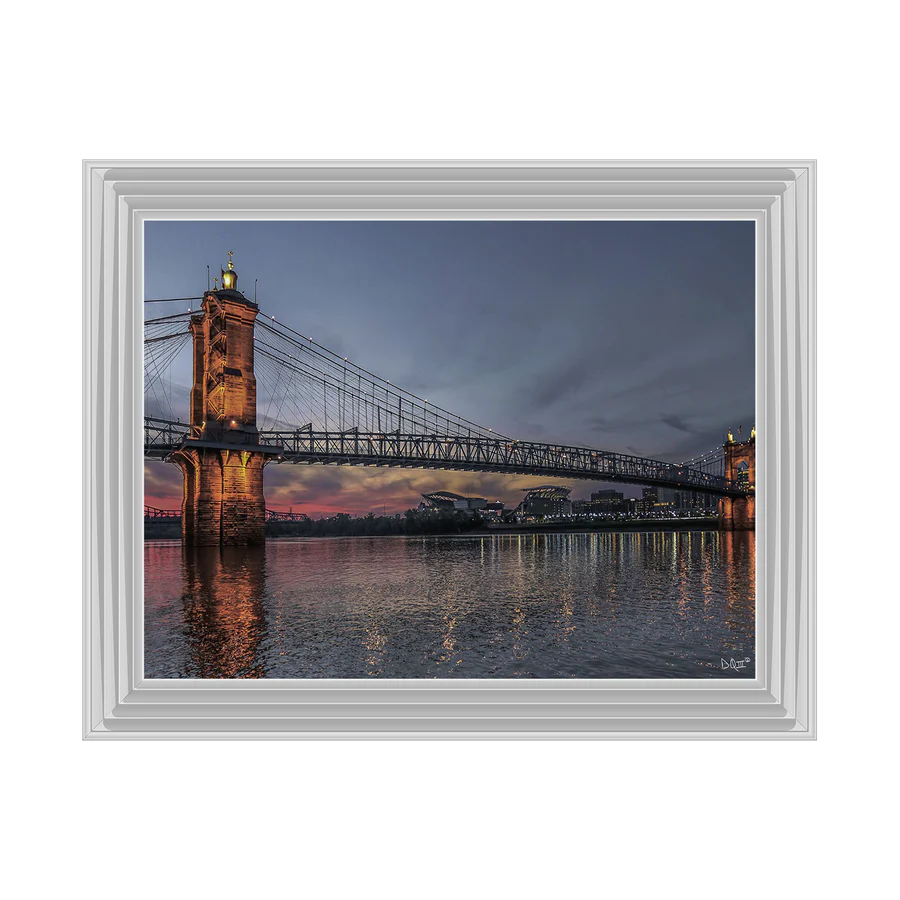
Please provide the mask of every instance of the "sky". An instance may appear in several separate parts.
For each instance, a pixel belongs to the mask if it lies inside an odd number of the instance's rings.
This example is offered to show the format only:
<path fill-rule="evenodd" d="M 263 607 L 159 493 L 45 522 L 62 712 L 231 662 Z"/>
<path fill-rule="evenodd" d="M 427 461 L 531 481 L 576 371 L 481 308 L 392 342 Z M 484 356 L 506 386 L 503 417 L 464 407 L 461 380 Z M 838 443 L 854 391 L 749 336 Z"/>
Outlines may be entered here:
<path fill-rule="evenodd" d="M 564 443 L 681 462 L 720 445 L 728 428 L 750 430 L 755 410 L 754 314 L 755 238 L 753 222 L 591 222 L 587 221 L 405 222 L 150 222 L 145 223 L 145 300 L 200 296 L 207 286 L 207 264 L 216 275 L 232 249 L 240 288 L 252 300 L 256 278 L 259 309 L 361 366 L 453 412 L 516 439 Z M 443 489 L 516 505 L 526 489 L 548 482 L 546 478 L 432 470 L 270 465 L 265 470 L 266 506 L 318 515 L 399 512 L 418 505 L 422 493 Z M 181 506 L 181 474 L 175 465 L 146 461 L 145 502 L 163 509 Z M 191 375 L 187 350 L 173 364 L 169 375 L 173 409 L 186 421 Z M 144 304 L 147 318 L 187 310 L 191 303 Z M 574 500 L 609 484 L 555 480 L 571 488 Z M 616 485 L 628 496 L 638 496 L 640 487 Z"/>

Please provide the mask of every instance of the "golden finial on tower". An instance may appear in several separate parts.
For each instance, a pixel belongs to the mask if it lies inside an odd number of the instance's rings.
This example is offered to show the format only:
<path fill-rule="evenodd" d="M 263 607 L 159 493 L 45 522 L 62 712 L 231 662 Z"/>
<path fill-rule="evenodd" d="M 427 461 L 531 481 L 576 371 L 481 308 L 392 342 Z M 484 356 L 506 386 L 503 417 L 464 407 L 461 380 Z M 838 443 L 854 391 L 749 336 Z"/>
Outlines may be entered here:
<path fill-rule="evenodd" d="M 219 287 L 218 286 L 218 276 L 213 277 L 214 287 L 214 291 L 218 291 Z"/>
<path fill-rule="evenodd" d="M 751 430 L 751 439 L 755 439 L 756 431 L 755 426 L 753 426 Z"/>
<path fill-rule="evenodd" d="M 227 270 L 221 270 L 223 289 L 237 291 L 237 274 L 234 270 L 233 259 L 233 251 L 229 250 L 228 253 L 229 258 Z"/>
<path fill-rule="evenodd" d="M 727 433 L 727 439 L 729 443 L 734 442 L 734 439 L 733 432 L 729 429 Z"/>

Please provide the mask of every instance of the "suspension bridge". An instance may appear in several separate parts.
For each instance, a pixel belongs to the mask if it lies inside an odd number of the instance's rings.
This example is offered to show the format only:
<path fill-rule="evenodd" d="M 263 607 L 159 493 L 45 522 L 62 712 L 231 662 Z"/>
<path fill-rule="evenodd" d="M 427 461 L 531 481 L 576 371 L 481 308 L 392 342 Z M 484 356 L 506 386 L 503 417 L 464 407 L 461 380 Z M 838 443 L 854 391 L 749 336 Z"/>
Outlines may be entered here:
<path fill-rule="evenodd" d="M 144 319 L 144 457 L 178 463 L 186 477 L 182 520 L 184 538 L 195 543 L 243 543 L 262 539 L 266 511 L 262 493 L 262 468 L 268 464 L 368 466 L 443 469 L 636 484 L 719 495 L 724 527 L 735 527 L 733 507 L 751 501 L 756 469 L 748 476 L 754 441 L 729 442 L 694 460 L 673 463 L 593 448 L 518 440 L 445 409 L 343 357 L 267 313 L 237 290 L 237 275 L 230 261 L 219 285 L 201 297 L 152 300 L 147 303 L 188 302 L 188 311 Z M 192 350 L 192 387 L 177 397 L 173 364 L 189 346 Z M 752 521 L 752 510 L 737 517 L 743 522 Z"/>

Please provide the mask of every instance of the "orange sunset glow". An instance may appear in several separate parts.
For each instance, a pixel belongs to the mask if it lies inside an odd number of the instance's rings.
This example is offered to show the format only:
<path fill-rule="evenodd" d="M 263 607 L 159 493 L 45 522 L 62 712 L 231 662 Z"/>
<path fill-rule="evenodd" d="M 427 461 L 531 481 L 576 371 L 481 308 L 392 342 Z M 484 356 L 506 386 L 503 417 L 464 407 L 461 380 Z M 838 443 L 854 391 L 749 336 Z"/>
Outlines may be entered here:
<path fill-rule="evenodd" d="M 365 515 L 370 512 L 393 514 L 417 507 L 423 494 L 441 489 L 465 495 L 503 501 L 510 508 L 521 500 L 522 492 L 545 482 L 547 478 L 480 473 L 390 468 L 297 466 L 269 464 L 265 469 L 264 488 L 267 509 L 302 511 L 314 518 L 342 513 Z M 149 460 L 144 464 L 145 504 L 163 509 L 179 509 L 182 502 L 182 474 L 173 466 Z M 561 482 L 573 487 L 578 495 L 588 495 L 595 486 L 588 482 Z"/>

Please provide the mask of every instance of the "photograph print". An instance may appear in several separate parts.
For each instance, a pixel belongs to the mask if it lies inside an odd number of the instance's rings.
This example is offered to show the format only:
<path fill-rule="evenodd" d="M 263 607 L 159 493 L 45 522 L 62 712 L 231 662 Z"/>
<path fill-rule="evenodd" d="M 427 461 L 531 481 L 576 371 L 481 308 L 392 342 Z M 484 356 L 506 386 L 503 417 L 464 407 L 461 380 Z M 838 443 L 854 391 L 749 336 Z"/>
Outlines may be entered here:
<path fill-rule="evenodd" d="M 753 221 L 577 221 L 149 221 L 144 224 L 144 676 L 153 679 L 460 679 L 740 679 L 756 677 L 755 228 Z"/>

